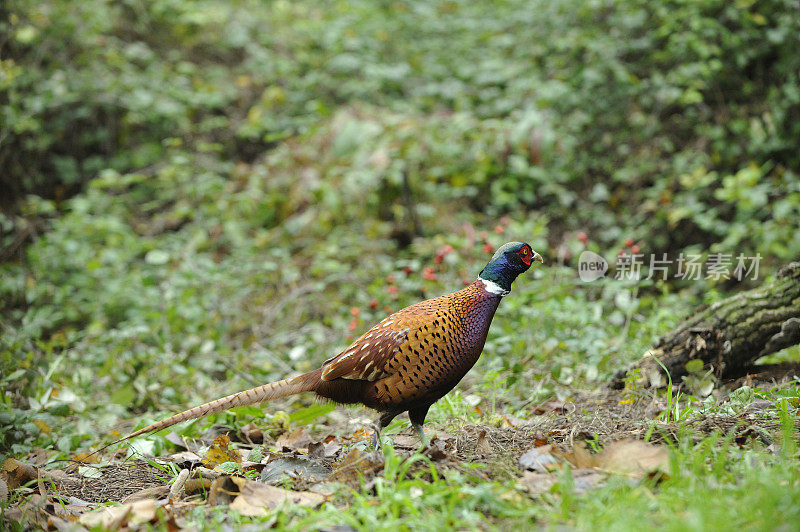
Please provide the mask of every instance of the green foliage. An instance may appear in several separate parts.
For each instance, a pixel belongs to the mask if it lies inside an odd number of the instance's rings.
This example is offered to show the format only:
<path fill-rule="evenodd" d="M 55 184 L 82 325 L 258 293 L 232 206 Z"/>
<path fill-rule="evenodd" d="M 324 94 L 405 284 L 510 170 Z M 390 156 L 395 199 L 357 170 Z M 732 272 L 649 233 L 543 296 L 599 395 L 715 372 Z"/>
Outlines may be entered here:
<path fill-rule="evenodd" d="M 589 249 L 609 255 L 629 236 L 649 252 L 761 253 L 765 271 L 800 254 L 800 54 L 800 7 L 788 0 L 617 1 L 391 2 L 264 2 L 257 0 L 8 1 L 0 5 L 0 215 L 0 261 L 0 289 L 0 451 L 21 456 L 37 446 L 58 449 L 63 457 L 101 441 L 123 419 L 145 425 L 169 412 L 318 365 L 387 313 L 471 281 L 490 255 L 483 248 L 522 238 L 553 261 L 521 278 L 498 312 L 481 361 L 455 392 L 433 407 L 430 419 L 488 421 L 551 397 L 568 398 L 576 388 L 596 386 L 639 355 L 699 301 L 710 303 L 723 295 L 700 282 L 684 293 L 666 283 L 640 284 L 640 291 L 609 280 L 581 284 L 569 264 L 584 249 L 569 234 L 578 229 L 589 233 Z M 533 502 L 509 484 L 387 456 L 387 473 L 374 488 L 348 495 L 349 515 L 336 506 L 290 510 L 271 524 L 302 529 L 345 523 L 357 528 L 480 528 L 559 524 L 579 528 L 641 528 L 643 523 L 708 530 L 722 522 L 760 528 L 798 522 L 796 441 L 788 428 L 779 455 L 742 447 L 721 438 L 684 438 L 674 451 L 674 473 L 661 484 L 612 482 L 591 495 L 577 496 L 567 471 L 551 492 Z M 741 412 L 757 398 L 776 403 L 763 415 L 788 427 L 797 397 L 797 384 L 783 390 L 736 392 L 728 402 L 670 392 L 664 418 L 683 424 L 697 415 Z M 177 429 L 194 436 L 213 422 L 267 421 L 283 428 L 329 416 L 331 408 L 299 397 L 283 413 L 246 407 Z M 202 510 L 197 526 L 238 524 L 232 516 Z M 135 442 L 150 453 L 170 445 L 161 435 Z M 772 359 L 797 358 L 797 347 Z M 708 379 L 695 371 L 697 389 Z"/>
<path fill-rule="evenodd" d="M 494 213 L 520 208 L 542 209 L 569 228 L 590 229 L 591 237 L 608 246 L 626 235 L 646 241 L 648 249 L 676 252 L 693 243 L 787 259 L 799 252 L 800 184 L 796 140 L 800 134 L 800 60 L 796 53 L 800 31 L 799 7 L 787 0 L 730 3 L 717 0 L 698 2 L 504 2 L 490 7 L 483 3 L 278 3 L 163 0 L 156 2 L 33 2 L 13 0 L 2 23 L 7 35 L 0 87 L 0 163 L 5 169 L 3 183 L 17 196 L 32 192 L 62 200 L 103 170 L 136 171 L 162 162 L 172 142 L 225 161 L 249 161 L 287 140 L 296 138 L 312 154 L 329 151 L 337 164 L 321 176 L 325 183 L 339 172 L 353 185 L 371 187 L 370 204 L 384 218 L 409 205 L 397 199 L 411 189 L 413 201 L 434 210 L 445 200 L 463 200 Z M 274 223 L 278 204 L 262 206 L 266 221 Z M 331 119 L 334 129 L 315 135 Z"/>

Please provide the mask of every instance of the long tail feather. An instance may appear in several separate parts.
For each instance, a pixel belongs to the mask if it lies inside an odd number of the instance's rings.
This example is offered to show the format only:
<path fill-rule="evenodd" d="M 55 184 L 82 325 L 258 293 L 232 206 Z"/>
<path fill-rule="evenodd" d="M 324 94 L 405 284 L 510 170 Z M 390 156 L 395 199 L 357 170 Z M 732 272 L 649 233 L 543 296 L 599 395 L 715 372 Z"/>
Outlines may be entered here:
<path fill-rule="evenodd" d="M 256 404 L 308 391 L 314 391 L 316 383 L 312 373 L 267 384 L 233 394 L 184 411 L 131 433 L 116 441 L 103 447 L 103 449 L 111 445 L 148 433 L 162 430 L 181 422 L 196 419 L 208 415 L 221 412 L 236 407 Z"/>

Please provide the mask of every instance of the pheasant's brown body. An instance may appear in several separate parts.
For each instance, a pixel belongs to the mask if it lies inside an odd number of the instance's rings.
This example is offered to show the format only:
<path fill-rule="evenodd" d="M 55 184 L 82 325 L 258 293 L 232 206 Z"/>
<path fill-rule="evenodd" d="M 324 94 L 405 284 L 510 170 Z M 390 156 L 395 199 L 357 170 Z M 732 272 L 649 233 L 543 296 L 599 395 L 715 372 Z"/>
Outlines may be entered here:
<path fill-rule="evenodd" d="M 349 348 L 323 364 L 321 368 L 305 376 L 308 380 L 319 379 L 313 389 L 318 395 L 341 403 L 358 402 L 382 412 L 390 419 L 406 410 L 414 422 L 421 424 L 430 405 L 448 393 L 474 365 L 482 352 L 492 318 L 500 301 L 500 296 L 487 292 L 482 281 L 477 281 L 463 290 L 415 304 L 387 317 L 354 342 Z"/>
<path fill-rule="evenodd" d="M 398 414 L 407 411 L 414 427 L 420 432 L 429 407 L 453 388 L 474 365 L 482 352 L 491 322 L 501 298 L 508 291 L 495 283 L 479 278 L 476 282 L 459 291 L 417 303 L 390 315 L 364 334 L 345 350 L 323 363 L 320 368 L 296 377 L 261 386 L 219 399 L 180 413 L 130 434 L 125 439 L 238 406 L 257 403 L 306 391 L 315 392 L 318 396 L 341 403 L 361 403 L 382 413 L 380 423 L 382 429 Z M 484 271 L 486 272 L 505 248 L 511 248 L 520 258 L 519 265 L 509 265 L 525 272 L 532 258 L 542 260 L 526 243 L 509 243 L 502 247 Z M 514 270 L 512 280 L 519 272 Z"/>

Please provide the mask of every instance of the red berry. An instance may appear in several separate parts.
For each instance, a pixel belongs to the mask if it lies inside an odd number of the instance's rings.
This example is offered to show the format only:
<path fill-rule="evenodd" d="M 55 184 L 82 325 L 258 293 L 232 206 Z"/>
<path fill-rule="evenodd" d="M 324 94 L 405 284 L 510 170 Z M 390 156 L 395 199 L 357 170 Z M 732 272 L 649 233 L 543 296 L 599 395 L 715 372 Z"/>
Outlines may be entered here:
<path fill-rule="evenodd" d="M 483 251 L 488 254 L 489 254 L 493 253 L 494 249 L 492 245 L 490 243 L 486 243 L 483 247 Z"/>
<path fill-rule="evenodd" d="M 440 250 L 440 254 L 445 255 L 446 255 L 453 251 L 454 249 L 452 245 L 447 244 Z"/>
<path fill-rule="evenodd" d="M 360 310 L 356 307 L 352 307 L 350 310 L 351 315 L 355 317 L 359 316 L 360 312 Z"/>
<path fill-rule="evenodd" d="M 625 255 L 626 252 L 625 249 L 620 249 L 618 252 L 618 256 L 622 256 Z"/>
<path fill-rule="evenodd" d="M 348 328 L 351 332 L 355 330 L 358 324 L 358 319 L 355 317 L 353 317 L 350 322 L 348 326 Z"/>
<path fill-rule="evenodd" d="M 505 230 L 503 226 L 501 225 L 497 225 L 494 229 L 495 233 L 499 234 L 503 234 L 504 230 Z"/>
<path fill-rule="evenodd" d="M 577 238 L 585 245 L 586 245 L 588 241 L 588 237 L 586 233 L 582 231 L 577 234 Z"/>
<path fill-rule="evenodd" d="M 434 258 L 435 265 L 436 264 L 441 264 L 443 260 L 443 255 L 439 254 L 437 254 Z"/>
<path fill-rule="evenodd" d="M 410 267 L 412 266 L 406 265 L 403 270 L 406 275 L 409 276 L 412 272 L 413 274 L 413 269 Z"/>
<path fill-rule="evenodd" d="M 427 267 L 423 270 L 423 278 L 427 280 L 434 281 L 437 279 L 437 275 L 434 270 L 433 268 Z"/>
<path fill-rule="evenodd" d="M 392 273 L 391 275 L 387 276 L 386 281 L 387 284 L 392 285 L 395 281 L 395 277 Z"/>
<path fill-rule="evenodd" d="M 640 251 L 640 249 L 638 245 L 633 245 L 631 248 L 631 252 L 634 254 L 638 254 Z"/>
<path fill-rule="evenodd" d="M 395 286 L 389 286 L 388 288 L 388 292 L 391 294 L 397 294 L 398 292 L 398 288 Z"/>
<path fill-rule="evenodd" d="M 372 299 L 369 304 L 369 307 L 372 309 L 376 309 L 378 305 L 378 300 L 376 299 Z"/>
<path fill-rule="evenodd" d="M 629 248 L 634 245 L 634 241 L 630 238 L 626 238 L 625 243 L 625 247 Z"/>

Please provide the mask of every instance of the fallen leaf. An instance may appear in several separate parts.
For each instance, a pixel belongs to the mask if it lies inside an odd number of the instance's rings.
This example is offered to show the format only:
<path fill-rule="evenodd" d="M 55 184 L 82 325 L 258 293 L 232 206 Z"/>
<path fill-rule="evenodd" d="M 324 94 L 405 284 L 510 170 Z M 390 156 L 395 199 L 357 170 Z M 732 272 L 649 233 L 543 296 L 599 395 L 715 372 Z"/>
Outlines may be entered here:
<path fill-rule="evenodd" d="M 300 506 L 308 506 L 315 507 L 320 505 L 326 500 L 325 496 L 315 493 L 304 491 L 291 491 L 239 477 L 230 478 L 239 487 L 239 494 L 230 505 L 230 509 L 235 510 L 246 516 L 265 516 L 269 510 L 273 510 L 285 504 L 293 507 Z"/>
<path fill-rule="evenodd" d="M 74 461 L 86 464 L 95 463 L 99 463 L 100 461 L 99 453 L 93 452 L 81 452 L 76 454 L 72 457 Z"/>
<path fill-rule="evenodd" d="M 406 449 L 410 449 L 414 450 L 420 447 L 420 441 L 417 435 L 404 434 L 397 434 L 391 437 L 395 448 Z"/>
<path fill-rule="evenodd" d="M 13 490 L 30 481 L 38 479 L 38 470 L 32 466 L 12 458 L 7 458 L 4 463 L 2 469 L 2 473 L 9 489 Z"/>
<path fill-rule="evenodd" d="M 185 468 L 193 469 L 202 462 L 202 458 L 194 452 L 188 451 L 183 451 L 171 455 L 166 459 L 175 463 L 184 470 Z"/>
<path fill-rule="evenodd" d="M 247 461 L 252 462 L 260 462 L 263 458 L 263 449 L 260 445 L 250 450 L 248 454 Z"/>
<path fill-rule="evenodd" d="M 260 478 L 262 482 L 273 484 L 280 482 L 284 475 L 313 482 L 321 481 L 328 477 L 330 471 L 324 466 L 312 460 L 306 458 L 290 457 L 281 457 L 267 463 L 261 473 Z"/>
<path fill-rule="evenodd" d="M 99 467 L 91 466 L 79 466 L 78 469 L 78 473 L 82 476 L 86 478 L 96 479 L 102 477 L 102 472 Z"/>
<path fill-rule="evenodd" d="M 519 465 L 525 470 L 543 473 L 548 473 L 552 471 L 559 465 L 559 461 L 553 453 L 553 445 L 543 445 L 545 446 L 535 447 L 522 455 L 519 459 Z"/>
<path fill-rule="evenodd" d="M 542 415 L 549 412 L 562 413 L 566 412 L 567 409 L 565 404 L 561 401 L 557 400 L 553 400 L 542 404 L 535 407 L 532 412 L 537 415 Z"/>
<path fill-rule="evenodd" d="M 35 467 L 40 467 L 48 463 L 51 456 L 58 453 L 56 451 L 47 449 L 39 448 L 35 448 L 28 454 L 27 461 Z"/>
<path fill-rule="evenodd" d="M 342 447 L 342 445 L 335 441 L 330 441 L 325 443 L 321 442 L 312 443 L 308 449 L 308 456 L 314 458 L 327 458 L 335 456 Z"/>
<path fill-rule="evenodd" d="M 612 473 L 626 475 L 636 478 L 640 478 L 648 473 L 659 471 L 663 473 L 669 473 L 669 454 L 664 446 L 650 444 L 641 440 L 625 439 L 610 443 L 600 452 L 592 455 L 584 446 L 576 446 L 571 454 L 564 457 L 579 468 L 592 467 L 604 470 Z"/>
<path fill-rule="evenodd" d="M 175 501 L 179 500 L 185 492 L 184 491 L 184 487 L 190 475 L 190 471 L 187 469 L 182 469 L 178 475 L 174 482 L 170 487 L 168 492 L 170 500 Z"/>
<path fill-rule="evenodd" d="M 129 525 L 138 525 L 150 522 L 154 520 L 156 516 L 156 501 L 153 499 L 146 499 L 130 503 L 126 503 L 118 506 L 106 506 L 80 516 L 78 520 L 79 523 L 90 528 L 99 527 L 106 529 L 114 529 Z"/>
<path fill-rule="evenodd" d="M 187 444 L 181 436 L 174 432 L 170 432 L 170 433 L 166 435 L 165 439 L 171 443 L 175 445 L 184 449 L 188 449 L 189 448 Z"/>
<path fill-rule="evenodd" d="M 242 459 L 241 455 L 237 449 L 228 448 L 232 440 L 226 435 L 218 435 L 213 441 L 211 446 L 204 456 L 202 460 L 203 465 L 211 469 L 224 463 L 229 462 L 241 463 Z"/>
<path fill-rule="evenodd" d="M 9 492 L 7 484 L 5 480 L 0 478 L 0 504 L 4 504 L 7 502 L 8 498 Z"/>
<path fill-rule="evenodd" d="M 383 468 L 384 460 L 382 453 L 366 453 L 354 447 L 337 466 L 330 476 L 330 480 L 341 482 L 350 485 L 356 485 L 363 478 Z"/>
<path fill-rule="evenodd" d="M 530 422 L 526 420 L 510 415 L 504 415 L 501 419 L 501 428 L 513 428 L 523 426 L 529 424 Z"/>
<path fill-rule="evenodd" d="M 253 423 L 249 423 L 240 428 L 240 430 L 243 440 L 249 443 L 263 443 L 264 439 L 264 435 L 262 430 Z"/>
<path fill-rule="evenodd" d="M 488 441 L 487 436 L 487 431 L 482 429 L 478 436 L 476 443 L 475 450 L 479 453 L 485 455 L 489 455 L 492 451 L 491 445 Z"/>
<path fill-rule="evenodd" d="M 289 433 L 284 433 L 276 440 L 276 446 L 280 449 L 286 449 L 290 451 L 296 451 L 301 448 L 308 449 L 309 445 L 314 441 L 304 426 L 300 427 Z"/>
<path fill-rule="evenodd" d="M 602 452 L 596 455 L 597 467 L 612 472 L 640 477 L 649 472 L 660 471 L 665 473 L 669 472 L 669 454 L 664 446 L 650 444 L 640 440 L 626 439 L 616 441 L 607 446 Z"/>
<path fill-rule="evenodd" d="M 153 486 L 155 487 L 146 488 L 129 495 L 122 500 L 123 503 L 131 503 L 143 500 L 154 499 L 156 500 L 165 498 L 169 493 L 169 486 Z"/>

